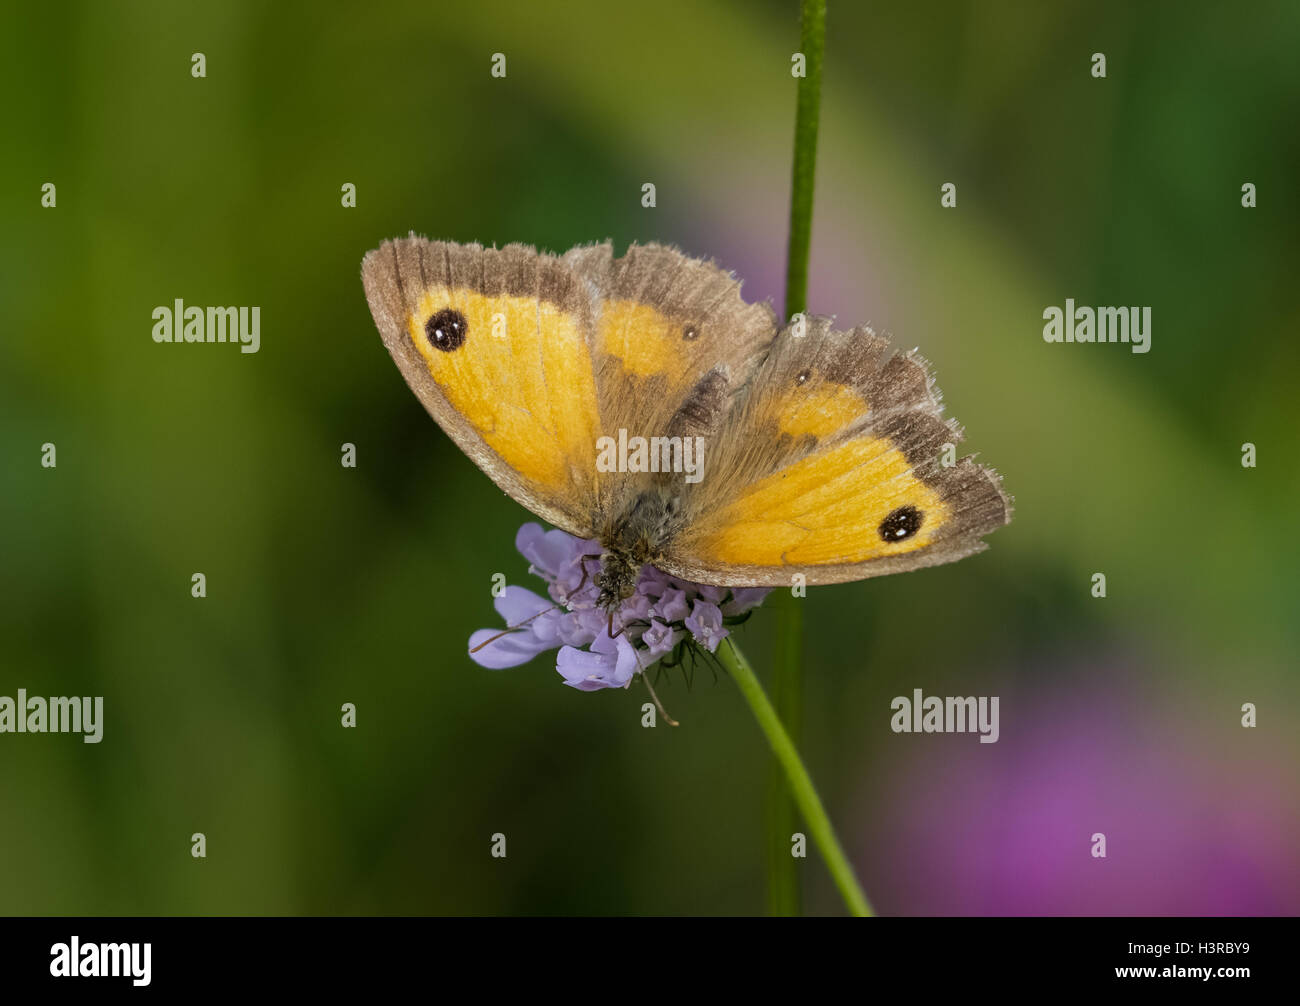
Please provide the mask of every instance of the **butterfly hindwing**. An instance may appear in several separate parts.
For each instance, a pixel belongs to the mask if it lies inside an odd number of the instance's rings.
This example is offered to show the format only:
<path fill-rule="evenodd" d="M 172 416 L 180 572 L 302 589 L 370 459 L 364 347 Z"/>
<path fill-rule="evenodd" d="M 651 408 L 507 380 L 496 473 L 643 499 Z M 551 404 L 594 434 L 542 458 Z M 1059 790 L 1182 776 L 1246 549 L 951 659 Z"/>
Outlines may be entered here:
<path fill-rule="evenodd" d="M 614 259 L 609 243 L 572 249 L 565 258 L 592 290 L 596 315 L 591 344 L 603 431 L 609 436 L 677 438 L 713 434 L 732 403 L 734 393 L 750 378 L 777 330 L 775 315 L 767 304 L 748 304 L 741 298 L 739 280 L 710 261 L 688 257 L 676 249 L 660 245 L 631 245 L 622 257 Z M 629 472 L 603 476 L 602 509 L 616 510 L 620 502 L 635 496 L 637 488 L 655 480 L 643 473 Z"/>
<path fill-rule="evenodd" d="M 1011 509 L 996 474 L 966 458 L 946 468 L 941 460 L 945 447 L 961 441 L 960 427 L 944 420 L 926 364 L 916 356 L 891 352 L 887 341 L 868 330 L 836 331 L 828 318 L 811 318 L 801 328 L 784 328 L 711 442 L 704 478 L 684 498 L 683 528 L 669 544 L 662 566 L 670 573 L 697 581 L 727 585 L 788 585 L 794 573 L 803 573 L 808 583 L 842 582 L 956 560 L 983 548 L 981 536 L 1008 522 Z"/>

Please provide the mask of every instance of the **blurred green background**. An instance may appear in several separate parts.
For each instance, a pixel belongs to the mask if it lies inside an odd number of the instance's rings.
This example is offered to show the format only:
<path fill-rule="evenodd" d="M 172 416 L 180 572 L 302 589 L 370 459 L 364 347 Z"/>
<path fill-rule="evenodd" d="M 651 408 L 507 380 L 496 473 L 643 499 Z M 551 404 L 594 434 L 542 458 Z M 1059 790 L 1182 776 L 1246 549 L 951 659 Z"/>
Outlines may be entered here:
<path fill-rule="evenodd" d="M 512 542 L 527 512 L 494 488 L 430 421 L 383 349 L 360 288 L 360 257 L 386 237 L 406 234 L 562 249 L 596 239 L 669 241 L 735 269 L 751 299 L 781 301 L 798 36 L 796 4 L 668 1 L 649 4 L 52 3 L 4 6 L 0 385 L 4 468 L 0 694 L 104 695 L 105 738 L 0 734 L 0 913 L 754 913 L 763 911 L 764 742 L 734 686 L 705 672 L 659 686 L 680 729 L 640 727 L 641 690 L 584 694 L 563 687 L 549 656 L 508 672 L 479 669 L 464 654 L 470 631 L 493 624 L 490 574 L 536 588 Z M 807 607 L 805 756 L 869 895 L 883 913 L 1294 913 L 1300 909 L 1300 841 L 1296 424 L 1300 8 L 1293 4 L 831 3 L 809 308 L 888 331 L 932 360 L 950 412 L 1018 500 L 1015 520 L 980 557 L 937 569 L 810 591 Z M 891 733 L 889 699 L 919 686 L 928 694 L 1001 696 L 1001 742 Z M 174 301 L 261 306 L 261 352 L 153 343 L 151 311 Z M 1153 350 L 1043 343 L 1041 311 L 1070 297 L 1082 304 L 1152 306 Z M 809 912 L 842 911 L 819 859 L 800 862 Z M 760 610 L 739 637 L 762 673 L 769 665 L 770 619 Z M 1107 860 L 1088 855 L 1093 832 L 1108 834 Z M 508 858 L 489 857 L 491 833 L 508 835 Z M 339 466 L 342 443 L 358 445 L 358 468 Z M 958 208 L 940 208 L 942 183 L 957 184 Z M 1239 725 L 1243 701 L 1259 707 L 1256 729 Z M 190 857 L 191 833 L 207 835 L 207 859 Z M 192 572 L 207 574 L 208 597 L 190 597 Z M 357 704 L 357 728 L 340 727 L 341 703 Z M 42 443 L 57 444 L 57 469 L 40 467 Z M 491 53 L 507 54 L 507 78 L 489 75 Z M 1242 183 L 1258 186 L 1258 208 L 1241 207 Z M 40 207 L 43 183 L 57 184 L 57 208 Z M 1239 463 L 1245 441 L 1258 445 L 1258 468 Z M 192 53 L 206 54 L 207 78 L 190 77 Z M 1108 597 L 1090 596 L 1095 571 L 1108 575 Z M 1089 74 L 1096 51 L 1107 54 L 1107 79 Z M 640 206 L 646 181 L 657 184 L 657 208 Z"/>

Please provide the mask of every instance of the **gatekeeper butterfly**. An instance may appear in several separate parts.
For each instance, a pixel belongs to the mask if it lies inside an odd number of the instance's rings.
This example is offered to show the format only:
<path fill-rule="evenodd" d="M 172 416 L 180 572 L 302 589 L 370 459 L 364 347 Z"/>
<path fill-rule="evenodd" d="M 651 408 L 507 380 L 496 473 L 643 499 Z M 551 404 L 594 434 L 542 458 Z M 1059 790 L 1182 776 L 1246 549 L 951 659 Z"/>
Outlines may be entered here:
<path fill-rule="evenodd" d="M 1009 521 L 1011 509 L 996 472 L 954 454 L 962 430 L 944 418 L 926 362 L 912 353 L 897 353 L 868 327 L 838 331 L 827 317 L 798 318 L 782 327 L 769 306 L 744 302 L 737 279 L 714 264 L 661 245 L 634 245 L 616 259 L 610 243 L 578 247 L 559 257 L 517 243 L 498 249 L 411 237 L 384 242 L 364 257 L 361 274 L 374 321 L 408 385 L 447 434 L 503 490 L 535 514 L 572 535 L 601 542 L 600 605 L 611 613 L 633 590 L 643 564 L 687 580 L 723 586 L 765 586 L 844 582 L 955 561 L 985 548 L 982 537 Z M 684 477 L 680 459 L 698 444 L 694 476 Z M 606 448 L 617 442 L 619 465 L 607 464 Z"/>

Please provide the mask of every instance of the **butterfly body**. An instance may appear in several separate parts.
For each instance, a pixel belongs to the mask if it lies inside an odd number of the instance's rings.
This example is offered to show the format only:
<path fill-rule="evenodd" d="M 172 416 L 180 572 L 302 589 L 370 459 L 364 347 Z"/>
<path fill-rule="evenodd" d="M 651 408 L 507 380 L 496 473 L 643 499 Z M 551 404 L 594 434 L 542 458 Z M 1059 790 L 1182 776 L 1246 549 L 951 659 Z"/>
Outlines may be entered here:
<path fill-rule="evenodd" d="M 632 595 L 643 568 L 647 565 L 661 565 L 664 561 L 665 548 L 680 528 L 681 498 L 654 487 L 636 496 L 627 512 L 602 524 L 597 536 L 603 549 L 600 571 L 597 575 L 596 584 L 599 590 L 597 605 L 610 611 Z"/>
<path fill-rule="evenodd" d="M 830 319 L 813 317 L 782 327 L 767 305 L 744 303 L 737 280 L 717 266 L 663 246 L 633 246 L 616 259 L 609 244 L 582 246 L 558 257 L 516 244 L 498 250 L 413 237 L 386 242 L 366 256 L 361 268 L 368 301 L 383 340 L 415 394 L 447 433 L 506 493 L 552 524 L 581 538 L 599 540 L 603 553 L 598 582 L 602 605 L 613 612 L 647 564 L 683 579 L 725 586 L 769 586 L 842 582 L 952 561 L 984 548 L 981 536 L 1009 521 L 1010 503 L 995 473 L 953 453 L 962 431 L 943 417 L 927 366 L 916 355 L 896 353 L 870 329 L 836 330 Z"/>

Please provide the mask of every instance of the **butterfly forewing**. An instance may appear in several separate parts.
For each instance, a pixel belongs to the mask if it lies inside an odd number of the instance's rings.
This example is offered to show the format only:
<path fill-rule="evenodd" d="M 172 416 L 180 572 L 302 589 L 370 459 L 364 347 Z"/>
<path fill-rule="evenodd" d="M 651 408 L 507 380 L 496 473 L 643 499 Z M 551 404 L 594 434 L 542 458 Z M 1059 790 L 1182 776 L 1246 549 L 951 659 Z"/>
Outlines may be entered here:
<path fill-rule="evenodd" d="M 600 427 L 595 380 L 589 348 L 592 321 L 590 293 L 561 259 L 518 244 L 494 249 L 412 238 L 387 242 L 364 258 L 362 273 L 371 309 L 388 349 L 417 397 L 453 440 L 505 491 L 554 525 L 583 537 L 592 535 L 590 502 L 597 490 L 591 452 Z"/>

